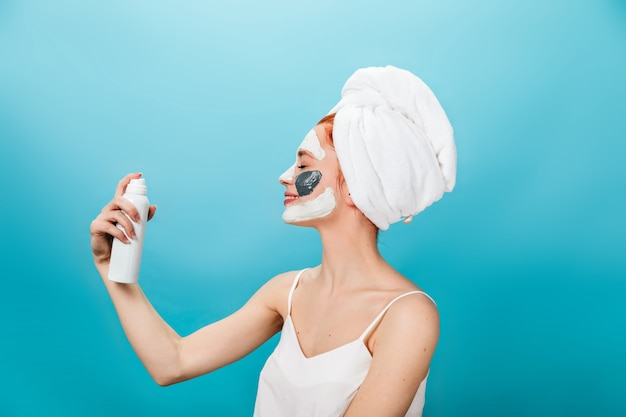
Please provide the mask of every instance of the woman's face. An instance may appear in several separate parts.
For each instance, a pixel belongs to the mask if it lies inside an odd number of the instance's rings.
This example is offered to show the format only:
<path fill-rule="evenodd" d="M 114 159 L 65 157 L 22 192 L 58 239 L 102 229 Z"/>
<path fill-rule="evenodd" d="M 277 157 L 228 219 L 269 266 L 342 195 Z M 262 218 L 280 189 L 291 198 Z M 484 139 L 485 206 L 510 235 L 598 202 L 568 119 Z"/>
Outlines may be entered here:
<path fill-rule="evenodd" d="M 335 195 L 339 170 L 339 166 L 335 151 L 328 141 L 324 125 L 318 125 L 307 134 L 297 150 L 295 164 L 282 174 L 279 179 L 286 188 L 284 206 L 283 220 L 288 223 L 297 223 L 327 216 L 335 209 L 337 203 Z"/>

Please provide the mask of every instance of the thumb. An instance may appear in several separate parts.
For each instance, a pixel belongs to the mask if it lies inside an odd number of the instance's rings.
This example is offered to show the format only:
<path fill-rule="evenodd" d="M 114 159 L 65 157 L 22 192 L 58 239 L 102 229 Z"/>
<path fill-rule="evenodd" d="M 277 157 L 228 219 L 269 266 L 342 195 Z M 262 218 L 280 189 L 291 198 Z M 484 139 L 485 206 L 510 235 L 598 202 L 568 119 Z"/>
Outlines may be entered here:
<path fill-rule="evenodd" d="M 157 207 L 156 205 L 151 205 L 150 207 L 149 205 L 148 216 L 147 221 L 151 220 L 154 215 L 156 211 Z"/>

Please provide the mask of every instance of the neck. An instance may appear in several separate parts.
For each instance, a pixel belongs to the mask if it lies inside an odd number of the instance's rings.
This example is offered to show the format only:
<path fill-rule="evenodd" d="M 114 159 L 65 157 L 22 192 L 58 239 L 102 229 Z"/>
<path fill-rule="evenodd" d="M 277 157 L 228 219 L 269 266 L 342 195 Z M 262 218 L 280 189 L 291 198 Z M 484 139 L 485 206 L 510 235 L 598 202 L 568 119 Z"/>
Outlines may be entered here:
<path fill-rule="evenodd" d="M 378 251 L 377 242 L 377 229 L 364 224 L 362 220 L 357 218 L 352 221 L 335 222 L 318 228 L 322 244 L 322 262 L 319 277 L 333 288 L 339 288 L 345 286 L 352 287 L 363 283 L 372 277 L 381 276 L 380 271 L 388 266 Z"/>

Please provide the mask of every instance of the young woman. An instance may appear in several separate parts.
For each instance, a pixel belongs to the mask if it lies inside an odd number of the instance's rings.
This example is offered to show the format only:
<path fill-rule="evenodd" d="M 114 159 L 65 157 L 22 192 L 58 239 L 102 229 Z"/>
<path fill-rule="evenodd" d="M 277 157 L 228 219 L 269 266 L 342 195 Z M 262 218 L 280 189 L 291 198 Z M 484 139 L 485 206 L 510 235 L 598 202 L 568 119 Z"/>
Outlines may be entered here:
<path fill-rule="evenodd" d="M 377 233 L 398 220 L 408 220 L 454 187 L 456 155 L 451 126 L 432 92 L 414 74 L 392 67 L 359 69 L 345 84 L 340 103 L 307 134 L 296 153 L 296 163 L 279 178 L 285 187 L 284 222 L 315 228 L 320 234 L 323 247 L 321 265 L 306 270 L 285 272 L 268 281 L 238 312 L 182 338 L 158 315 L 137 284 L 119 284 L 107 280 L 112 238 L 127 239 L 115 225 L 119 223 L 132 238 L 133 228 L 124 213 L 135 219 L 139 214 L 133 205 L 122 197 L 128 182 L 141 174 L 129 174 L 118 183 L 115 196 L 91 224 L 91 245 L 96 266 L 111 297 L 129 341 L 154 380 L 161 385 L 169 385 L 207 373 L 242 358 L 282 329 L 280 340 L 261 373 L 254 415 L 258 417 L 422 416 L 426 380 L 439 333 L 438 311 L 433 301 L 412 282 L 397 272 L 382 258 L 377 248 Z M 148 218 L 156 212 L 152 206 Z"/>

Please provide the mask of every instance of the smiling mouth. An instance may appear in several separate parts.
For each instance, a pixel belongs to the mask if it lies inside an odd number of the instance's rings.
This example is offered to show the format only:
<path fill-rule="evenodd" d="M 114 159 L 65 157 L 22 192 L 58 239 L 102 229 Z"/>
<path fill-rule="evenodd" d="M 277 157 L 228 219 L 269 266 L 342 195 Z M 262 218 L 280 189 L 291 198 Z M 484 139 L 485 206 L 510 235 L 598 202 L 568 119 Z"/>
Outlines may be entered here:
<path fill-rule="evenodd" d="M 298 197 L 297 195 L 285 194 L 284 206 L 290 204 L 294 202 L 298 199 Z"/>

